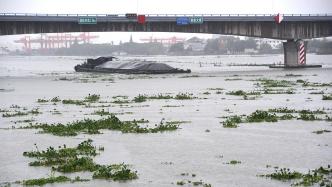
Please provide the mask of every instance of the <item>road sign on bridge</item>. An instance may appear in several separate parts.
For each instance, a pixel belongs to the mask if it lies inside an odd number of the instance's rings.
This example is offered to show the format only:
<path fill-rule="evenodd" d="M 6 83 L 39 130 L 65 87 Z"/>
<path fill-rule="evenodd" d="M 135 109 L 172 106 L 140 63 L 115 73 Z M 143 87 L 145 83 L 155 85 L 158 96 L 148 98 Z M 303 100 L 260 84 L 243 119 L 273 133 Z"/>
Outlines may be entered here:
<path fill-rule="evenodd" d="M 80 24 L 97 24 L 97 18 L 95 17 L 79 17 L 78 22 Z"/>
<path fill-rule="evenodd" d="M 192 17 L 190 18 L 189 19 L 189 23 L 192 24 L 202 24 L 203 22 L 203 17 Z"/>

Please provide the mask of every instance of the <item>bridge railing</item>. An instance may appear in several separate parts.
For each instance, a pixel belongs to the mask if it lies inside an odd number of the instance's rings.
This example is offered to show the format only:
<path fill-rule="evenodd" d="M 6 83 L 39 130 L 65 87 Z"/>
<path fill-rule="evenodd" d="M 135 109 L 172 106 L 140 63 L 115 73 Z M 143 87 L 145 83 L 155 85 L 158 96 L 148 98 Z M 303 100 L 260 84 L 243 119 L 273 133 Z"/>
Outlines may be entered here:
<path fill-rule="evenodd" d="M 144 14 L 145 16 L 150 17 L 193 17 L 197 16 L 204 17 L 270 17 L 275 15 L 277 14 Z M 48 17 L 46 16 L 53 17 L 84 17 L 82 16 L 91 17 L 107 17 L 111 16 L 116 17 L 125 17 L 125 14 L 53 14 L 33 13 L 0 13 L 0 16 L 25 16 Z M 332 16 L 332 13 L 328 13 L 324 14 L 281 14 L 284 16 L 308 16 L 312 17 L 323 16 Z"/>

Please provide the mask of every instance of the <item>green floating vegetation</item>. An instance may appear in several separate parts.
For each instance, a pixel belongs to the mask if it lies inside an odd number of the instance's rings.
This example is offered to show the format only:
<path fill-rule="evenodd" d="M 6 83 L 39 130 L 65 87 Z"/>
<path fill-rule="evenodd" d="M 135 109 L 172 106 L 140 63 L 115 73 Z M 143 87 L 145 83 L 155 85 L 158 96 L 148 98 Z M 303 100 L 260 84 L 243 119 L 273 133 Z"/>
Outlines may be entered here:
<path fill-rule="evenodd" d="M 49 101 L 54 102 L 60 102 L 61 101 L 58 96 L 54 97 Z"/>
<path fill-rule="evenodd" d="M 332 119 L 327 115 L 325 115 L 325 118 L 317 116 L 315 115 L 321 115 L 327 113 L 323 110 L 318 109 L 316 110 L 300 110 L 290 109 L 286 107 L 282 108 L 280 108 L 268 109 L 267 111 L 261 110 L 257 110 L 254 112 L 246 116 L 229 116 L 226 120 L 222 122 L 224 128 L 237 128 L 239 123 L 247 123 L 268 122 L 276 122 L 279 120 L 290 120 L 295 119 L 307 121 L 322 120 L 331 121 Z M 275 113 L 284 114 L 282 115 L 278 115 Z M 297 113 L 294 116 L 293 113 Z"/>
<path fill-rule="evenodd" d="M 190 93 L 178 93 L 177 95 L 173 96 L 172 96 L 168 94 L 165 95 L 161 94 L 149 96 L 140 94 L 138 96 L 134 97 L 133 101 L 137 103 L 139 103 L 147 101 L 149 99 L 169 99 L 184 100 L 188 100 L 197 98 L 192 96 L 194 95 Z"/>
<path fill-rule="evenodd" d="M 270 178 L 276 180 L 285 181 L 283 182 L 293 181 L 293 182 L 292 186 L 311 186 L 317 184 L 320 186 L 329 187 L 332 185 L 331 174 L 332 174 L 332 170 L 329 164 L 327 168 L 321 167 L 317 169 L 313 170 L 309 170 L 308 173 L 302 173 L 295 171 L 290 171 L 292 170 L 286 168 L 276 169 L 274 173 L 269 174 L 265 175 L 261 175 L 259 176 Z"/>
<path fill-rule="evenodd" d="M 177 124 L 168 124 L 161 120 L 160 124 L 156 124 L 153 128 L 143 127 L 139 126 L 137 122 L 133 121 L 120 121 L 115 115 L 111 114 L 111 115 L 104 119 L 95 120 L 91 119 L 86 119 L 69 123 L 65 125 L 60 123 L 56 124 L 31 124 L 28 126 L 22 128 L 31 128 L 42 129 L 42 133 L 48 133 L 59 136 L 76 136 L 78 133 L 83 132 L 89 134 L 100 134 L 99 130 L 106 129 L 120 131 L 123 133 L 154 133 L 168 131 L 173 131 L 179 128 Z"/>
<path fill-rule="evenodd" d="M 116 95 L 118 96 L 114 96 L 111 98 L 116 99 L 128 99 L 128 96 L 122 95 Z"/>
<path fill-rule="evenodd" d="M 274 173 L 265 175 L 263 176 L 278 180 L 286 181 L 287 180 L 299 179 L 303 176 L 302 175 L 300 172 L 294 171 L 290 171 L 290 169 L 284 168 L 279 168 L 281 169 L 276 169 Z"/>
<path fill-rule="evenodd" d="M 106 116 L 104 115 L 109 115 L 113 114 L 107 111 L 104 110 L 106 109 L 102 109 L 100 110 L 95 111 L 91 114 L 95 115 Z"/>
<path fill-rule="evenodd" d="M 13 104 L 9 107 L 12 108 L 20 109 L 21 107 L 19 105 Z"/>
<path fill-rule="evenodd" d="M 185 105 L 165 105 L 161 107 L 169 107 L 167 108 L 174 107 L 183 107 Z"/>
<path fill-rule="evenodd" d="M 92 140 L 82 141 L 77 147 L 71 148 L 67 148 L 66 145 L 61 146 L 57 149 L 50 147 L 46 149 L 48 150 L 39 151 L 37 145 L 36 147 L 37 151 L 24 152 L 23 154 L 24 156 L 37 159 L 38 160 L 28 164 L 31 166 L 51 166 L 53 171 L 56 171 L 64 173 L 70 173 L 75 172 L 86 171 L 93 172 L 93 178 L 104 179 L 111 179 L 115 181 L 120 180 L 132 180 L 137 178 L 137 171 L 132 171 L 129 167 L 129 165 L 123 164 L 101 165 L 94 163 L 92 158 L 98 154 L 96 147 L 92 145 Z M 45 179 L 35 179 L 33 183 L 40 183 L 40 181 L 45 181 Z M 82 179 L 76 177 L 74 181 L 82 181 Z M 98 150 L 103 152 L 104 148 L 103 147 L 99 147 Z M 65 181 L 71 181 L 67 177 Z"/>
<path fill-rule="evenodd" d="M 170 95 L 166 94 L 167 95 L 159 94 L 158 95 L 150 96 L 149 95 L 148 99 L 172 99 L 174 98 Z"/>
<path fill-rule="evenodd" d="M 146 120 L 142 118 L 143 119 L 138 120 L 134 119 L 134 120 L 130 122 L 134 123 L 149 123 L 149 120 Z"/>
<path fill-rule="evenodd" d="M 31 166 L 51 166 L 58 165 L 58 167 L 52 168 L 57 171 L 64 172 L 83 171 L 89 169 L 91 165 L 87 165 L 90 156 L 95 156 L 98 154 L 95 147 L 92 144 L 92 140 L 91 139 L 82 142 L 76 147 L 72 148 L 68 148 L 64 144 L 62 148 L 60 145 L 58 150 L 53 147 L 49 147 L 44 151 L 39 151 L 37 145 L 36 147 L 37 151 L 23 152 L 23 156 L 37 159 L 37 161 L 31 162 L 28 164 Z M 91 166 L 94 166 L 93 162 Z"/>
<path fill-rule="evenodd" d="M 322 100 L 332 100 L 332 94 L 328 94 L 330 95 L 322 95 Z"/>
<path fill-rule="evenodd" d="M 280 80 L 264 79 L 256 79 L 256 81 L 260 82 L 261 85 L 263 85 L 263 87 L 290 87 L 294 85 L 296 85 L 296 83 L 292 81 L 284 80 Z"/>
<path fill-rule="evenodd" d="M 100 97 L 100 95 L 94 94 L 90 95 L 90 94 L 84 98 L 84 101 L 87 102 L 95 102 L 99 101 Z"/>
<path fill-rule="evenodd" d="M 294 89 L 285 89 L 287 90 L 283 89 L 275 89 L 265 88 L 263 91 L 264 94 L 295 94 L 295 93 Z"/>
<path fill-rule="evenodd" d="M 137 179 L 138 178 L 137 173 L 137 171 L 133 171 L 128 167 L 130 166 L 123 163 L 121 164 L 114 164 L 106 166 L 99 166 L 97 170 L 93 173 L 93 178 L 98 179 L 111 179 L 115 181 L 121 181 Z"/>
<path fill-rule="evenodd" d="M 57 97 L 53 97 L 53 98 L 49 100 L 42 98 L 44 99 L 38 99 L 37 102 L 40 103 L 46 103 L 50 101 L 55 103 L 56 102 L 60 102 L 61 101 L 58 96 Z"/>
<path fill-rule="evenodd" d="M 65 99 L 63 101 L 62 99 L 62 104 L 66 104 L 81 105 L 85 105 L 85 102 L 80 100 Z"/>
<path fill-rule="evenodd" d="M 166 125 L 179 125 L 185 123 L 191 123 L 191 121 L 166 121 L 166 123 L 165 121 Z"/>
<path fill-rule="evenodd" d="M 232 160 L 228 162 L 225 163 L 228 164 L 232 165 L 241 164 L 241 161 L 236 160 Z"/>
<path fill-rule="evenodd" d="M 24 185 L 31 186 L 33 185 L 40 186 L 47 184 L 59 183 L 71 181 L 71 179 L 65 176 L 60 176 L 54 177 L 56 176 L 52 176 L 48 178 L 31 179 L 29 180 L 25 180 L 21 183 Z"/>
<path fill-rule="evenodd" d="M 187 100 L 194 99 L 197 97 L 193 97 L 193 94 L 191 93 L 178 93 L 174 98 L 174 99 L 179 100 Z"/>
<path fill-rule="evenodd" d="M 226 90 L 223 88 L 207 88 L 207 90 L 221 91 Z"/>
<path fill-rule="evenodd" d="M 328 130 L 324 130 L 326 129 L 322 130 L 319 130 L 311 132 L 317 134 L 329 133 L 332 131 Z"/>
<path fill-rule="evenodd" d="M 139 94 L 138 96 L 134 97 L 133 101 L 137 103 L 145 102 L 147 100 L 147 96 L 145 95 L 143 95 Z"/>
<path fill-rule="evenodd" d="M 37 102 L 40 103 L 44 103 L 49 102 L 49 100 L 43 99 L 38 99 Z"/>
<path fill-rule="evenodd" d="M 242 90 L 235 90 L 237 91 L 232 91 L 225 93 L 228 95 L 244 96 L 247 95 L 260 95 L 260 92 L 256 92 L 252 91 L 250 92 L 246 92 Z"/>
<path fill-rule="evenodd" d="M 227 118 L 226 121 L 222 122 L 224 128 L 236 128 L 238 127 L 237 123 L 238 124 L 242 122 L 242 120 L 240 116 L 231 116 Z"/>
<path fill-rule="evenodd" d="M 194 186 L 212 187 L 212 185 L 204 182 L 201 180 L 197 181 L 185 180 L 180 180 L 182 181 L 177 181 L 176 183 L 177 185 L 181 185 L 181 186 L 186 184 L 188 185 L 192 184 Z M 181 173 L 181 176 L 185 177 L 189 178 L 187 177 L 195 178 L 196 176 L 196 174 L 192 173 L 193 174 L 185 173 Z"/>
<path fill-rule="evenodd" d="M 127 104 L 131 102 L 131 101 L 125 99 L 121 99 L 117 98 L 117 99 L 111 102 L 111 103 L 118 104 Z"/>
<path fill-rule="evenodd" d="M 21 116 L 25 116 L 30 114 L 35 115 L 41 114 L 41 112 L 39 112 L 39 108 L 35 108 L 29 111 L 23 111 L 25 112 L 15 110 L 14 112 L 6 112 L 2 114 L 2 117 L 12 117 Z"/>
<path fill-rule="evenodd" d="M 212 185 L 204 182 L 202 180 L 198 181 L 184 180 L 180 180 L 182 181 L 177 181 L 176 183 L 177 185 L 182 186 L 187 184 L 188 185 L 192 184 L 194 186 L 211 187 L 212 187 Z"/>
<path fill-rule="evenodd" d="M 317 95 L 315 94 L 319 95 L 323 95 L 324 93 L 324 91 L 318 91 L 314 92 L 311 92 L 308 94 L 312 94 Z"/>
<path fill-rule="evenodd" d="M 62 100 L 62 105 L 63 104 L 67 104 L 80 105 L 85 105 L 87 103 L 94 103 L 100 100 L 100 95 L 94 94 L 90 94 L 83 99 L 85 100 L 80 100 L 66 99 Z M 55 97 L 51 99 L 51 102 L 57 102 L 61 101 L 58 97 Z"/>
<path fill-rule="evenodd" d="M 255 122 L 277 122 L 278 120 L 277 116 L 275 115 L 277 114 L 270 114 L 270 113 L 266 111 L 256 110 L 256 111 L 249 115 L 246 120 L 250 123 Z"/>
<path fill-rule="evenodd" d="M 302 80 L 297 80 L 298 83 L 302 83 L 302 86 L 305 87 L 331 87 L 332 85 L 332 83 L 324 83 L 310 82 Z"/>
<path fill-rule="evenodd" d="M 4 109 L 0 109 L 0 113 L 11 112 L 8 110 Z"/>
<path fill-rule="evenodd" d="M 325 111 L 320 109 L 314 110 L 310 110 L 306 109 L 300 110 L 290 109 L 287 107 L 279 107 L 281 108 L 268 109 L 268 112 L 283 113 L 295 113 L 312 114 L 326 114 L 326 112 Z"/>
<path fill-rule="evenodd" d="M 30 123 L 36 120 L 34 119 L 24 119 L 26 120 L 22 120 L 12 121 L 16 124 L 17 123 Z"/>

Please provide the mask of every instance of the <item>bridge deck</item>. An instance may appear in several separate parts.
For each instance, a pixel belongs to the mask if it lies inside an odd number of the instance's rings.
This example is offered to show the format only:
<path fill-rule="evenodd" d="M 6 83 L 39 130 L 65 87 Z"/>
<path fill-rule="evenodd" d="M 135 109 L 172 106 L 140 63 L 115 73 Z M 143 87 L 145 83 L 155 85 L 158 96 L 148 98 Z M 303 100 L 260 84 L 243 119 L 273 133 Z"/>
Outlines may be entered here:
<path fill-rule="evenodd" d="M 134 21 L 125 17 L 125 14 L 61 14 L 38 14 L 4 13 L 0 13 L 0 21 L 23 21 L 28 22 L 32 21 L 51 22 L 77 22 L 79 17 L 96 17 L 99 22 L 130 22 Z M 242 21 L 246 22 L 251 21 L 274 21 L 274 15 L 270 14 L 146 14 L 146 22 L 174 22 L 179 17 L 203 17 L 204 22 L 225 21 Z M 332 21 L 332 14 L 284 14 L 284 21 Z"/>

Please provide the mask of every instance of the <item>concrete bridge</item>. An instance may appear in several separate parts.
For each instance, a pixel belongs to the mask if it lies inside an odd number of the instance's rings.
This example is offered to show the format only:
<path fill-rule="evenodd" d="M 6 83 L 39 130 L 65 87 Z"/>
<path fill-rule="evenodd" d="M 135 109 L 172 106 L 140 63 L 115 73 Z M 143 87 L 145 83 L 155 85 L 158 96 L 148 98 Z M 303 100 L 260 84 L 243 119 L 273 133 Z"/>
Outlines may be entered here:
<path fill-rule="evenodd" d="M 139 23 L 135 16 L 129 17 L 123 14 L 116 15 L 100 14 L 28 14 L 6 13 L 0 15 L 0 35 L 47 33 L 80 32 L 110 32 L 114 31 L 119 32 L 171 32 L 194 33 L 205 33 L 214 34 L 233 35 L 288 40 L 284 43 L 285 59 L 285 66 L 290 67 L 305 67 L 306 63 L 306 43 L 301 39 L 308 39 L 332 36 L 332 14 L 291 14 L 283 15 L 283 19 L 281 23 L 276 23 L 274 19 L 275 15 L 259 14 L 209 14 L 199 15 L 195 14 L 187 15 L 182 14 L 151 15 L 153 14 L 144 15 L 144 23 Z M 200 22 L 180 24 L 176 21 L 180 18 L 198 18 Z M 88 23 L 83 21 L 88 19 Z"/>

